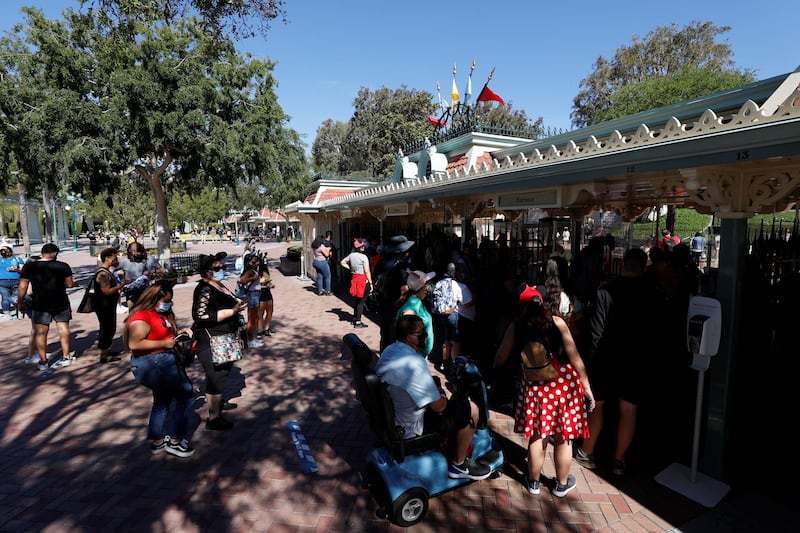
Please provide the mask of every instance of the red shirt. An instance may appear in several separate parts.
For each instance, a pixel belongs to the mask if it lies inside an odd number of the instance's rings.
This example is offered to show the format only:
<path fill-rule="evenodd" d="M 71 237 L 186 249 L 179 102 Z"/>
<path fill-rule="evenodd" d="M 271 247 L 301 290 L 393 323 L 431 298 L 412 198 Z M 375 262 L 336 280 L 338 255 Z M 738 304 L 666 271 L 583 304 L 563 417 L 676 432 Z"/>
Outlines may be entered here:
<path fill-rule="evenodd" d="M 138 321 L 142 321 L 147 322 L 150 326 L 150 330 L 146 338 L 149 340 L 163 340 L 175 336 L 175 332 L 172 327 L 168 319 L 163 315 L 154 310 L 150 309 L 136 312 L 129 317 L 129 324 Z M 137 356 L 152 353 L 158 353 L 164 351 L 164 349 L 157 349 L 153 350 L 132 350 L 132 355 Z"/>

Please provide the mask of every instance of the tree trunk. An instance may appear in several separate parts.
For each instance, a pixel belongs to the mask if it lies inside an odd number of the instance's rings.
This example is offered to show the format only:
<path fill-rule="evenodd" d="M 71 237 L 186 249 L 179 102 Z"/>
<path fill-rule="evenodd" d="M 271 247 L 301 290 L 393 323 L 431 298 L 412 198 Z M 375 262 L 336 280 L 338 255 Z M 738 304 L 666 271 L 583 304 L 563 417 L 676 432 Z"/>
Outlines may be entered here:
<path fill-rule="evenodd" d="M 45 240 L 48 242 L 54 242 L 55 228 L 54 212 L 53 208 L 51 195 L 49 190 L 45 189 L 42 194 L 44 213 L 44 218 Z"/>
<path fill-rule="evenodd" d="M 31 255 L 31 246 L 28 222 L 28 206 L 25 188 L 21 182 L 18 186 L 18 192 L 20 216 L 20 224 L 23 241 L 24 250 L 28 257 Z"/>
<path fill-rule="evenodd" d="M 168 152 L 160 165 L 157 165 L 155 157 L 152 158 L 151 163 L 147 168 L 141 165 L 136 167 L 138 172 L 147 180 L 154 196 L 156 212 L 155 222 L 156 226 L 156 239 L 159 261 L 165 268 L 169 265 L 169 261 L 171 254 L 171 235 L 167 209 L 167 202 L 166 195 L 162 181 L 162 175 L 171 162 L 172 158 Z"/>

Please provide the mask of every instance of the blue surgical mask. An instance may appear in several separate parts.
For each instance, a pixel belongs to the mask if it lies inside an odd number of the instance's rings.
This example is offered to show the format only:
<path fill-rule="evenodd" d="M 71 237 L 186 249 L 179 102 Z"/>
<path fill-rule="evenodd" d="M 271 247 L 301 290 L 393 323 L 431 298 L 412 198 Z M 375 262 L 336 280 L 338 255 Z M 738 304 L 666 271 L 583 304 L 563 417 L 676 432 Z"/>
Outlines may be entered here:
<path fill-rule="evenodd" d="M 220 270 L 218 271 L 214 271 L 213 276 L 214 279 L 220 281 L 224 280 L 225 276 L 225 272 L 224 270 Z"/>
<path fill-rule="evenodd" d="M 170 311 L 172 306 L 172 302 L 161 302 L 156 309 L 158 313 L 166 313 Z"/>

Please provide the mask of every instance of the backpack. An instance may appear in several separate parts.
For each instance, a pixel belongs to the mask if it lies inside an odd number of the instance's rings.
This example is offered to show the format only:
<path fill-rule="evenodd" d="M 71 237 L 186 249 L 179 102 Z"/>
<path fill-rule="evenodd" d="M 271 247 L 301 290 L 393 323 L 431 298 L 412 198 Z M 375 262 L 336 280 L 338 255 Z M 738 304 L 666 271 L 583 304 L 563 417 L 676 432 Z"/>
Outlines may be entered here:
<path fill-rule="evenodd" d="M 551 350 L 547 347 L 547 340 L 545 336 L 538 332 L 531 332 L 527 337 L 521 348 L 521 355 L 523 376 L 526 381 L 549 381 L 557 377 L 558 373 L 551 363 L 555 357 Z"/>
<path fill-rule="evenodd" d="M 431 299 L 433 313 L 444 314 L 458 304 L 453 289 L 454 279 L 446 277 L 436 283 L 433 288 L 432 301 Z"/>
<path fill-rule="evenodd" d="M 671 236 L 667 239 L 662 239 L 664 252 L 665 251 L 672 251 L 675 245 L 675 241 L 673 236 Z"/>
<path fill-rule="evenodd" d="M 372 275 L 372 284 L 370 292 L 367 298 L 367 306 L 372 310 L 380 310 L 383 306 L 386 300 L 386 282 L 387 270 L 377 275 Z"/>

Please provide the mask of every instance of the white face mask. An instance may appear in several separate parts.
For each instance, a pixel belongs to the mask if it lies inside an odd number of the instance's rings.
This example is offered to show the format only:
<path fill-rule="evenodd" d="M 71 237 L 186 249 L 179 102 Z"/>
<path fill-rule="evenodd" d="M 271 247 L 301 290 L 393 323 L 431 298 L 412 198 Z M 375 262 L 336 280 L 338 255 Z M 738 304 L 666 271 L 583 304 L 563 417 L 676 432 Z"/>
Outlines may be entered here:
<path fill-rule="evenodd" d="M 214 271 L 213 276 L 214 280 L 220 281 L 224 280 L 225 276 L 225 272 L 224 269 L 222 269 L 218 271 Z"/>
<path fill-rule="evenodd" d="M 172 307 L 172 303 L 170 302 L 160 302 L 156 309 L 158 313 L 168 313 Z"/>

